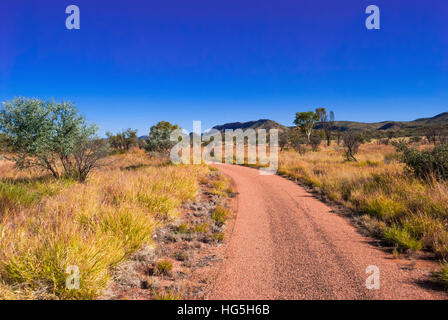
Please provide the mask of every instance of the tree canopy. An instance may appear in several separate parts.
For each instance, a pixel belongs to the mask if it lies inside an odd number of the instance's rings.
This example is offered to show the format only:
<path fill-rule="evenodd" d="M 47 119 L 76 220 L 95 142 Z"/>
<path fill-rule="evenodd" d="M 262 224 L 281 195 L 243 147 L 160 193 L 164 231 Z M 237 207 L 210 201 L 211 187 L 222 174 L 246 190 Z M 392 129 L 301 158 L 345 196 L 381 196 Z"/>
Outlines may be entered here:
<path fill-rule="evenodd" d="M 11 160 L 15 161 L 18 168 L 37 167 L 49 171 L 55 177 L 66 175 L 72 176 L 80 180 L 84 180 L 90 171 L 85 168 L 86 160 L 90 169 L 94 167 L 99 159 L 106 155 L 106 144 L 99 142 L 92 144 L 92 140 L 99 140 L 96 136 L 97 129 L 96 125 L 89 125 L 83 116 L 79 114 L 75 106 L 69 102 L 51 102 L 38 99 L 18 98 L 6 103 L 0 111 L 0 129 L 6 137 L 6 142 L 12 153 Z M 78 153 L 88 145 L 89 152 Z"/>
<path fill-rule="evenodd" d="M 161 121 L 150 128 L 150 132 L 146 140 L 145 149 L 149 152 L 155 152 L 165 154 L 169 153 L 172 147 L 174 146 L 175 142 L 170 141 L 170 136 L 173 131 L 179 129 L 179 125 L 173 125 L 169 122 L 165 121 Z"/>
<path fill-rule="evenodd" d="M 305 135 L 306 133 L 308 144 L 310 141 L 310 139 L 312 131 L 316 123 L 319 121 L 320 117 L 319 109 L 316 109 L 317 113 L 313 112 L 314 111 L 302 112 L 297 112 L 296 115 L 294 122 L 300 129 Z"/>

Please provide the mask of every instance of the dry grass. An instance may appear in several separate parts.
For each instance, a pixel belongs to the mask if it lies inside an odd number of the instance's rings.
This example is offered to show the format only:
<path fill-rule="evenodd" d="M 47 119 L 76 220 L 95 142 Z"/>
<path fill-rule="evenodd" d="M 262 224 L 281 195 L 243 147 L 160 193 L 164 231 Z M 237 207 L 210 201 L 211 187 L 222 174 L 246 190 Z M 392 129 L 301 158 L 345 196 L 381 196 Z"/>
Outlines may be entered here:
<path fill-rule="evenodd" d="M 401 250 L 417 250 L 423 248 L 435 252 L 439 257 L 446 258 L 448 254 L 448 182 L 425 182 L 405 174 L 403 165 L 396 160 L 395 152 L 393 147 L 371 143 L 361 146 L 357 162 L 344 162 L 342 149 L 338 146 L 324 147 L 318 152 L 309 152 L 304 155 L 300 155 L 292 151 L 281 152 L 279 163 L 279 173 L 297 179 L 325 195 L 332 200 L 356 211 L 368 214 L 371 222 L 375 225 L 375 229 L 382 228 L 379 232 L 385 240 L 396 245 Z"/>
<path fill-rule="evenodd" d="M 16 172 L 8 162 L 0 163 L 0 171 L 2 179 L 0 183 L 0 204 L 2 212 L 0 223 L 0 299 L 41 299 L 45 298 L 74 299 L 94 299 L 107 285 L 110 268 L 123 261 L 144 243 L 150 243 L 152 230 L 177 216 L 177 208 L 184 202 L 195 197 L 199 187 L 199 180 L 205 176 L 208 170 L 207 166 L 171 166 L 158 159 L 149 159 L 143 151 L 135 150 L 129 154 L 111 156 L 108 166 L 94 173 L 86 183 L 82 184 L 67 180 L 55 180 L 40 176 L 35 172 Z M 68 266 L 78 266 L 80 275 L 80 289 L 66 289 L 67 270 Z"/>
<path fill-rule="evenodd" d="M 221 206 L 217 206 L 213 212 L 212 214 L 212 218 L 216 224 L 220 226 L 226 223 L 227 219 L 230 217 L 230 213 L 229 210 Z"/>

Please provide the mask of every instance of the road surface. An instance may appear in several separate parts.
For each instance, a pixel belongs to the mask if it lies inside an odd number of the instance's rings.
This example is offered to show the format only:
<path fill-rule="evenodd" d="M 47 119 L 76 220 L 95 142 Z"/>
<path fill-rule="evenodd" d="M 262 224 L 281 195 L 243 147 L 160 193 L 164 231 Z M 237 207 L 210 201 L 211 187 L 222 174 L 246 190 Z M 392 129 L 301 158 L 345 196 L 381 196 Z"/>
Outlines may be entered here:
<path fill-rule="evenodd" d="M 225 164 L 216 166 L 225 174 L 233 179 L 238 193 L 237 204 L 238 210 L 233 230 L 227 245 L 225 256 L 209 296 L 210 299 L 444 299 L 448 296 L 443 292 L 432 289 L 428 282 L 428 268 L 419 267 L 419 263 L 410 268 L 411 261 L 393 259 L 391 255 L 369 243 L 370 239 L 360 235 L 347 219 L 335 213 L 325 204 L 315 198 L 295 183 L 279 176 L 261 176 L 256 169 Z M 379 270 L 379 289 L 366 289 L 366 279 L 370 276 L 369 285 L 378 284 L 375 280 L 374 267 L 367 274 L 365 269 L 375 265 Z"/>

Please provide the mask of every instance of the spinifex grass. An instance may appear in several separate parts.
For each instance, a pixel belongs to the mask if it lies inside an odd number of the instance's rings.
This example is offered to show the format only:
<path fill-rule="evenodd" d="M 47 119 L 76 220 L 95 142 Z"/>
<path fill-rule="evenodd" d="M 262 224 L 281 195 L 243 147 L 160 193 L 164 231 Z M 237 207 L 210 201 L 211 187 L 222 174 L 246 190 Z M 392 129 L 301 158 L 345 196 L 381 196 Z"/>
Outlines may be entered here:
<path fill-rule="evenodd" d="M 175 217 L 180 203 L 195 197 L 199 187 L 198 181 L 209 171 L 206 166 L 174 166 L 166 165 L 160 160 L 147 158 L 143 152 L 138 150 L 128 154 L 112 156 L 110 165 L 94 173 L 85 184 L 45 179 L 38 183 L 25 183 L 21 180 L 12 178 L 5 184 L 0 184 L 0 199 L 7 199 L 8 207 L 21 210 L 6 214 L 0 222 L 0 298 L 21 299 L 46 298 L 79 299 L 95 298 L 107 285 L 110 269 L 125 259 L 145 242 L 150 242 L 150 236 L 155 227 Z M 67 270 L 68 266 L 75 266 L 79 269 L 80 289 L 66 289 Z M 34 178 L 30 172 L 29 180 Z"/>

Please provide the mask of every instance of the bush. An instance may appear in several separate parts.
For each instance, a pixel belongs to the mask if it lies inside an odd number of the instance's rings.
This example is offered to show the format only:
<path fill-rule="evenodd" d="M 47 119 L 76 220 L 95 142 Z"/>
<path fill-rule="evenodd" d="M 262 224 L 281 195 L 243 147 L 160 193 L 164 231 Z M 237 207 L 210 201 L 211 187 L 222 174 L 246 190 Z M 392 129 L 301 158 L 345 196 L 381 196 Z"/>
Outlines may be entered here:
<path fill-rule="evenodd" d="M 344 134 L 343 139 L 345 150 L 345 158 L 349 161 L 353 160 L 356 161 L 355 155 L 358 153 L 360 144 L 360 139 L 358 135 L 351 131 L 348 131 Z"/>
<path fill-rule="evenodd" d="M 176 231 L 177 233 L 186 234 L 190 233 L 190 228 L 188 224 L 184 223 L 180 224 L 180 225 L 176 227 Z"/>
<path fill-rule="evenodd" d="M 322 137 L 319 135 L 312 135 L 310 138 L 310 144 L 312 148 L 312 151 L 316 152 L 317 151 L 318 151 L 320 145 L 322 140 Z"/>
<path fill-rule="evenodd" d="M 210 229 L 210 225 L 206 223 L 203 223 L 198 225 L 193 228 L 193 232 L 197 233 L 201 233 L 204 234 L 208 233 Z"/>
<path fill-rule="evenodd" d="M 214 211 L 212 215 L 212 219 L 214 220 L 216 224 L 221 225 L 223 225 L 226 221 L 229 216 L 229 213 L 227 209 L 221 206 L 217 206 Z"/>
<path fill-rule="evenodd" d="M 443 286 L 448 289 L 448 264 L 447 262 L 443 262 L 442 261 L 440 270 L 432 273 L 432 276 L 434 280 Z"/>
<path fill-rule="evenodd" d="M 138 145 L 138 143 L 137 130 L 133 130 L 129 128 L 125 131 L 118 133 L 115 135 L 109 132 L 106 133 L 107 136 L 110 144 L 112 148 L 120 152 L 130 151 L 128 150 L 133 146 Z"/>
<path fill-rule="evenodd" d="M 393 244 L 397 244 L 400 249 L 420 250 L 423 246 L 421 242 L 413 237 L 413 235 L 406 229 L 398 227 L 390 227 L 384 231 L 384 239 L 388 242 Z"/>
<path fill-rule="evenodd" d="M 65 166 L 65 174 L 67 177 L 75 179 L 79 181 L 84 182 L 87 178 L 92 169 L 99 167 L 99 160 L 107 156 L 109 152 L 108 144 L 104 140 L 100 139 L 90 139 L 86 137 L 84 139 L 80 139 L 76 148 L 74 149 L 72 159 L 69 158 Z"/>
<path fill-rule="evenodd" d="M 302 136 L 297 130 L 294 130 L 291 134 L 290 143 L 292 148 L 297 152 L 302 155 L 304 155 L 306 152 L 306 147 L 307 141 L 306 137 Z"/>
<path fill-rule="evenodd" d="M 173 125 L 170 123 L 165 121 L 161 121 L 156 125 L 151 127 L 150 132 L 146 140 L 145 148 L 147 152 L 158 153 L 165 155 L 168 155 L 171 149 L 176 143 L 170 140 L 170 136 L 173 131 L 179 129 L 178 125 Z"/>
<path fill-rule="evenodd" d="M 69 176 L 84 181 L 90 171 L 98 165 L 98 160 L 107 155 L 106 149 L 107 145 L 96 138 L 97 127 L 93 125 L 87 125 L 86 120 L 77 111 L 76 107 L 70 103 L 61 103 L 47 102 L 37 99 L 19 98 L 5 104 L 4 108 L 0 112 L 0 128 L 6 137 L 6 143 L 13 153 L 10 160 L 14 161 L 19 169 L 34 167 L 49 171 L 55 177 Z"/>
<path fill-rule="evenodd" d="M 448 180 L 448 145 L 437 145 L 431 150 L 426 150 L 420 151 L 414 148 L 410 148 L 402 141 L 394 144 L 398 152 L 401 152 L 401 160 L 406 166 L 407 170 L 417 177 L 424 179 L 429 179 L 434 178 L 438 180 Z"/>
<path fill-rule="evenodd" d="M 156 268 L 157 266 L 157 271 L 159 274 L 168 275 L 170 274 L 173 267 L 173 263 L 169 260 L 162 260 L 158 262 Z"/>

